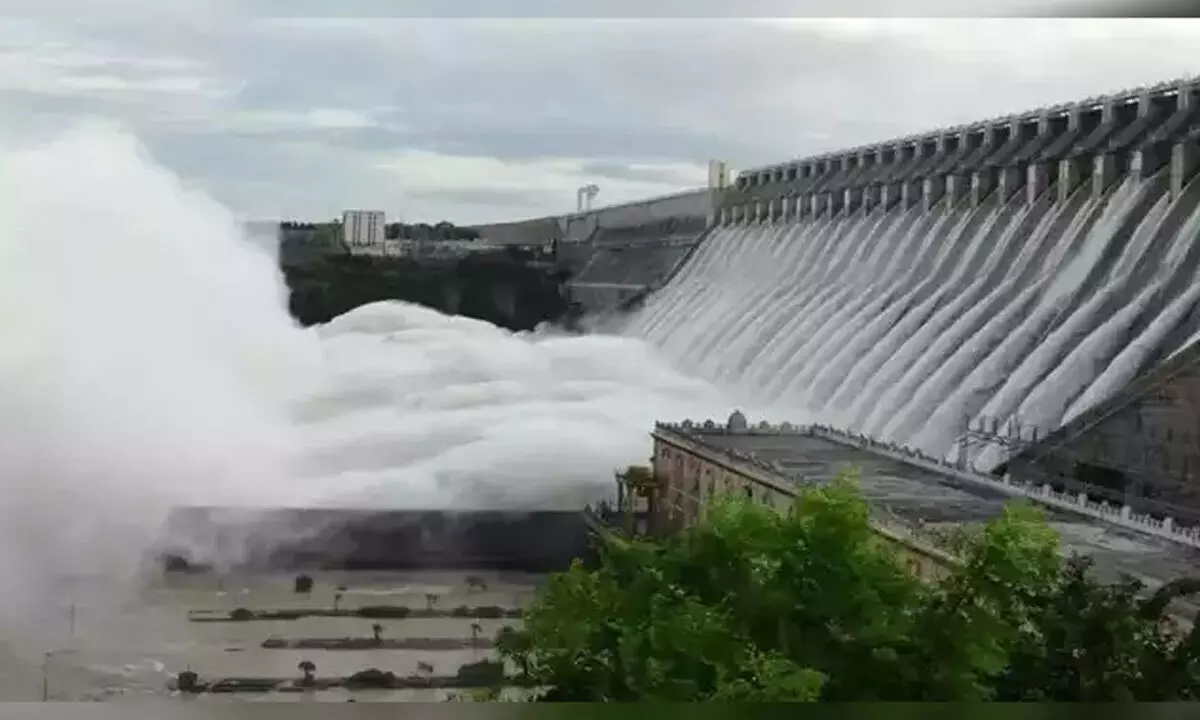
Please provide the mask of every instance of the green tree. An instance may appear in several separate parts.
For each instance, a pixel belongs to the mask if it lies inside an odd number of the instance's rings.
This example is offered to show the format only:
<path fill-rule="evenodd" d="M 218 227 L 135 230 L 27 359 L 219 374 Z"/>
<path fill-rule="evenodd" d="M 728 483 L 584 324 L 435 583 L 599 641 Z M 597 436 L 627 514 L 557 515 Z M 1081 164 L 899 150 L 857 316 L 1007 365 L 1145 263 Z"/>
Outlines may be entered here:
<path fill-rule="evenodd" d="M 496 639 L 500 653 L 521 669 L 523 683 L 547 689 L 543 700 L 595 701 L 656 700 L 810 701 L 815 700 L 1164 700 L 1197 697 L 1200 632 L 1183 633 L 1170 618 L 1169 607 L 1200 588 L 1196 580 L 1174 582 L 1147 598 L 1138 582 L 1100 583 L 1086 560 L 1062 558 L 1058 537 L 1035 508 L 1015 504 L 988 525 L 951 534 L 946 540 L 960 561 L 939 580 L 925 583 L 907 573 L 893 549 L 871 526 L 868 507 L 850 473 L 824 487 L 803 489 L 791 510 L 783 514 L 739 498 L 716 501 L 700 523 L 658 543 L 610 538 L 603 543 L 599 566 L 591 572 L 579 564 L 549 582 L 527 613 L 523 630 L 506 630 Z"/>

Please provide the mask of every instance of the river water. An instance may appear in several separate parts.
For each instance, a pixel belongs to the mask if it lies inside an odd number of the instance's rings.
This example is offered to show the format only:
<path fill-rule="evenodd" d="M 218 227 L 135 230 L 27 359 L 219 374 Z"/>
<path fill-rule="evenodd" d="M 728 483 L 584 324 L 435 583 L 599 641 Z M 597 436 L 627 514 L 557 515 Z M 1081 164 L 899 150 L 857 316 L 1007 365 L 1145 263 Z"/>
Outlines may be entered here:
<path fill-rule="evenodd" d="M 345 676 L 372 667 L 402 675 L 419 675 L 418 662 L 434 667 L 433 675 L 453 675 L 460 666 L 494 656 L 489 648 L 443 651 L 380 650 L 336 651 L 260 648 L 266 638 L 371 637 L 374 620 L 358 618 L 306 618 L 292 621 L 190 622 L 188 612 L 333 607 L 336 586 L 346 587 L 339 606 L 392 605 L 426 608 L 428 595 L 438 595 L 437 607 L 447 609 L 461 605 L 527 606 L 540 580 L 532 575 L 472 573 L 486 580 L 487 590 L 468 589 L 464 573 L 449 572 L 371 573 L 314 573 L 315 587 L 308 595 L 295 594 L 291 575 L 244 578 L 209 575 L 171 575 L 148 583 L 137 596 L 103 602 L 71 604 L 68 593 L 46 608 L 41 626 L 54 628 L 59 640 L 51 647 L 15 646 L 11 643 L 0 647 L 0 701 L 40 700 L 44 688 L 50 700 L 113 700 L 172 695 L 167 684 L 178 672 L 191 668 L 205 681 L 235 676 L 298 678 L 297 663 L 310 659 L 317 667 L 317 677 Z M 415 637 L 472 638 L 471 624 L 479 622 L 483 637 L 492 637 L 505 625 L 519 626 L 519 619 L 445 619 L 382 620 L 384 638 Z M 336 689 L 316 692 L 220 695 L 238 701 L 345 701 L 352 693 Z M 443 690 L 354 691 L 355 698 L 379 701 L 441 701 L 451 693 Z M 80 597 L 115 598 L 91 588 Z"/>

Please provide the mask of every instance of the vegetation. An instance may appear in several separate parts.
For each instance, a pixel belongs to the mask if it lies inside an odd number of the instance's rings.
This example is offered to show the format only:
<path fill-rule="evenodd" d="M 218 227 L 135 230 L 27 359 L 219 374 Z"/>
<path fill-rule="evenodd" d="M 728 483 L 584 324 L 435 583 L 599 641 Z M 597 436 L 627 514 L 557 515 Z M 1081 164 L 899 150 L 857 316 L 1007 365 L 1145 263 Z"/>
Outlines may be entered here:
<path fill-rule="evenodd" d="M 397 222 L 387 224 L 385 228 L 385 238 L 390 239 L 409 239 L 421 241 L 472 241 L 480 239 L 480 234 L 477 229 L 470 227 L 461 227 L 447 221 L 443 221 L 432 225 L 425 223 L 406 224 Z"/>
<path fill-rule="evenodd" d="M 389 223 L 385 226 L 385 238 L 390 239 L 409 239 L 425 241 L 472 241 L 480 238 L 479 230 L 471 227 L 461 227 L 447 221 L 443 221 L 435 224 L 421 223 L 410 224 L 397 222 Z M 320 223 L 287 221 L 281 223 L 281 228 L 285 233 L 304 234 L 310 237 L 310 242 L 331 242 L 340 238 L 341 232 L 340 220 Z"/>
<path fill-rule="evenodd" d="M 315 678 L 316 666 L 312 661 L 306 660 L 301 660 L 296 667 L 301 671 L 302 675 L 298 683 L 301 687 L 313 687 L 315 684 Z"/>
<path fill-rule="evenodd" d="M 1167 613 L 1173 601 L 1200 590 L 1200 582 L 1181 579 L 1148 596 L 1135 580 L 1108 586 L 1095 578 L 1085 558 L 1062 558 L 1057 536 L 1033 507 L 1014 506 L 987 526 L 955 535 L 960 563 L 935 580 L 920 580 L 869 525 L 867 505 L 849 476 L 826 487 L 804 491 L 788 514 L 732 498 L 714 504 L 700 524 L 657 543 L 606 538 L 595 570 L 579 564 L 552 579 L 526 614 L 523 629 L 505 628 L 496 639 L 501 655 L 521 671 L 516 683 L 544 689 L 536 696 L 543 701 L 1038 701 L 1193 700 L 1200 691 L 1200 631 L 1180 628 Z"/>
<path fill-rule="evenodd" d="M 481 319 L 512 330 L 531 330 L 542 322 L 559 320 L 568 314 L 569 304 L 565 290 L 566 274 L 536 265 L 513 251 L 482 252 L 460 259 L 426 260 L 341 254 L 312 254 L 283 264 L 282 268 L 289 288 L 289 310 L 299 323 L 306 325 L 322 323 L 362 305 L 385 300 L 400 300 L 423 305 L 448 313 Z"/>

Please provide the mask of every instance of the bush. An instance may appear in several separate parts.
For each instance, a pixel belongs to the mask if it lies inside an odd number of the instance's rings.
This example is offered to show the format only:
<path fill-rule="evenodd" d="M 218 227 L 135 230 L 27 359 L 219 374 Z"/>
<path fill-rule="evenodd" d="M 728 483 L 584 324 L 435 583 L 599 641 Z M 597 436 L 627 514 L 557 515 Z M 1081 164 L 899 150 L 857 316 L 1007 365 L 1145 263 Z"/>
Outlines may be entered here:
<path fill-rule="evenodd" d="M 499 687 L 505 682 L 504 665 L 500 662 L 484 660 L 461 666 L 456 673 L 455 677 L 463 685 L 474 687 Z"/>
<path fill-rule="evenodd" d="M 389 689 L 395 686 L 397 678 L 394 673 L 380 670 L 376 667 L 356 672 L 346 679 L 345 687 L 349 689 Z"/>

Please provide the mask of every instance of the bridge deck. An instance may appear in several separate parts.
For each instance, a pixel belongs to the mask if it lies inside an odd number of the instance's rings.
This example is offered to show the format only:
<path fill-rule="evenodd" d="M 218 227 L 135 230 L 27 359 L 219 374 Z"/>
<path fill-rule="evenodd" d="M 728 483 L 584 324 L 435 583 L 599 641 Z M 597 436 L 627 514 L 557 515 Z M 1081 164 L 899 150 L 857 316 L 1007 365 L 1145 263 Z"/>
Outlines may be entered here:
<path fill-rule="evenodd" d="M 1002 492 L 970 484 L 858 448 L 846 446 L 822 438 L 799 434 L 704 434 L 702 441 L 716 448 L 738 452 L 779 466 L 782 474 L 797 485 L 828 483 L 846 465 L 862 470 L 861 488 L 869 502 L 907 521 L 933 527 L 981 523 L 998 516 L 1010 498 Z M 1178 577 L 1196 574 L 1200 567 L 1200 552 L 1182 545 L 1065 512 L 1049 510 L 1047 518 L 1062 536 L 1065 551 L 1094 557 L 1097 572 L 1110 581 L 1124 574 L 1138 577 L 1152 588 Z"/>

